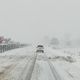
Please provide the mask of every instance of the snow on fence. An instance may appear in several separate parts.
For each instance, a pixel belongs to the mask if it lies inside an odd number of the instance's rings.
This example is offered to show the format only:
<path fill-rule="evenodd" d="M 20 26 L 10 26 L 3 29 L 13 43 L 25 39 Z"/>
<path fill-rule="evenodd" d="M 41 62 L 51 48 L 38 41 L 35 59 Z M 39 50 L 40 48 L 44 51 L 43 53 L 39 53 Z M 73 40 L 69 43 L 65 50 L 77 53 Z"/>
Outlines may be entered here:
<path fill-rule="evenodd" d="M 2 53 L 6 51 L 18 48 L 25 47 L 27 45 L 25 44 L 3 44 L 1 45 L 0 46 L 0 53 Z"/>

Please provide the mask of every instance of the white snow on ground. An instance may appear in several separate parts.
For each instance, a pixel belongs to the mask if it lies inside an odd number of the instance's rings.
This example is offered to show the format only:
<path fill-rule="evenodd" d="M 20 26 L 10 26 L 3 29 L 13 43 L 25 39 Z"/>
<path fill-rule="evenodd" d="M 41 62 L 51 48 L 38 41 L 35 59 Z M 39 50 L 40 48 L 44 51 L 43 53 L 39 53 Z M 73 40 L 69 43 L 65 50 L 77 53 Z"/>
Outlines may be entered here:
<path fill-rule="evenodd" d="M 35 50 L 37 50 L 33 47 L 24 47 L 26 48 L 22 48 L 9 51 L 0 54 L 0 80 L 28 80 L 29 78 L 29 77 L 25 79 L 24 77 L 28 76 L 26 75 L 30 76 L 27 74 L 31 74 L 29 72 L 30 66 L 31 66 L 33 62 L 32 61 L 35 55 Z M 56 49 L 55 50 L 48 47 L 45 47 L 45 53 L 49 59 L 49 60 L 54 67 L 56 71 L 60 77 L 61 79 L 59 80 L 80 80 L 80 56 L 78 55 L 73 55 L 75 56 L 65 53 L 64 52 L 64 51 Z M 38 53 L 36 62 L 34 68 L 32 75 L 30 80 L 56 80 L 53 74 L 52 73 L 51 69 L 46 59 L 44 54 L 42 53 Z"/>

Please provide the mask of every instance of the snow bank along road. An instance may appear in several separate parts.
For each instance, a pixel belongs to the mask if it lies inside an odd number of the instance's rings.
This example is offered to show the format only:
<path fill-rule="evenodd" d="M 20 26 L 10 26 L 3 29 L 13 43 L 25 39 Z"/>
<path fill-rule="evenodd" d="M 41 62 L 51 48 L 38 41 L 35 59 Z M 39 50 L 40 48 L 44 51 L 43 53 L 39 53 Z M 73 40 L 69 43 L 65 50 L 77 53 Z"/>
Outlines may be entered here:
<path fill-rule="evenodd" d="M 65 62 L 62 61 L 64 64 L 62 67 L 59 65 L 63 63 L 61 63 L 56 61 L 52 61 L 49 59 L 48 58 L 50 54 L 48 54 L 50 53 L 46 51 L 45 53 L 35 53 L 33 48 L 29 47 L 25 48 L 23 48 L 10 51 L 6 52 L 2 54 L 0 54 L 0 80 L 80 80 L 79 76 L 74 76 L 74 73 L 72 73 L 67 70 L 67 73 L 65 69 L 68 69 L 64 67 L 66 65 L 65 64 Z M 58 63 L 59 63 L 59 64 L 55 64 Z M 66 78 L 63 78 L 64 77 Z"/>

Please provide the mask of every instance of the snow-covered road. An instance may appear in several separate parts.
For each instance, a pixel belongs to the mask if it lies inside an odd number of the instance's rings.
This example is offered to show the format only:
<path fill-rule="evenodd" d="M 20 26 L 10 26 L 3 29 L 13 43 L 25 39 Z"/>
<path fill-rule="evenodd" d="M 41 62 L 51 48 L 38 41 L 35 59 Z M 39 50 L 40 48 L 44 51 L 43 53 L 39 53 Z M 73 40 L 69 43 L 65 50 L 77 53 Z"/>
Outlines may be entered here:
<path fill-rule="evenodd" d="M 80 80 L 80 75 L 79 77 L 80 71 L 79 73 L 80 68 L 79 63 L 78 61 L 77 64 L 79 66 L 74 65 L 77 63 L 70 63 L 64 60 L 66 59 L 62 58 L 49 59 L 50 55 L 52 57 L 56 57 L 54 56 L 59 54 L 56 54 L 60 52 L 56 51 L 46 48 L 45 51 L 45 53 L 35 53 L 35 51 L 33 47 L 25 47 L 27 48 L 23 48 L 10 51 L 6 52 L 2 54 L 0 54 L 0 80 Z M 61 56 L 65 56 L 64 54 L 62 55 L 61 53 Z M 74 73 L 74 69 L 75 67 L 75 71 Z M 76 69 L 77 67 L 77 71 Z"/>

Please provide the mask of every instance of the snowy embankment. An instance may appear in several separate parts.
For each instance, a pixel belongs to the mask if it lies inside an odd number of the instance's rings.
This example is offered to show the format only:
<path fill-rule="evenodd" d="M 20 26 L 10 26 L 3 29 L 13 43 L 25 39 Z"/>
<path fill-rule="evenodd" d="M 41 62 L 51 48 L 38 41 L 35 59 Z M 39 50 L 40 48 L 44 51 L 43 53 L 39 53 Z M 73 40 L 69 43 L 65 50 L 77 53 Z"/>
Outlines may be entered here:
<path fill-rule="evenodd" d="M 31 47 L 25 47 L 27 48 L 22 48 L 9 51 L 5 52 L 0 54 L 0 80 L 20 80 L 21 76 L 22 73 L 30 58 L 33 57 L 33 51 L 30 50 L 32 50 Z"/>
<path fill-rule="evenodd" d="M 66 50 L 62 49 L 64 50 L 57 49 L 59 50 L 55 49 L 53 51 L 50 47 L 50 50 L 48 47 L 47 50 L 49 51 L 49 55 L 47 52 L 47 54 L 50 58 L 51 61 L 55 67 L 59 74 L 62 78 L 62 80 L 80 80 L 80 56 L 78 55 L 80 51 L 80 49 L 79 48 L 71 49 L 73 48 L 69 49 L 64 49 Z"/>

